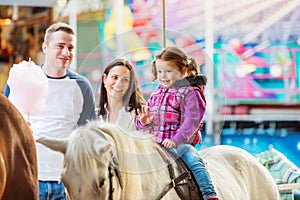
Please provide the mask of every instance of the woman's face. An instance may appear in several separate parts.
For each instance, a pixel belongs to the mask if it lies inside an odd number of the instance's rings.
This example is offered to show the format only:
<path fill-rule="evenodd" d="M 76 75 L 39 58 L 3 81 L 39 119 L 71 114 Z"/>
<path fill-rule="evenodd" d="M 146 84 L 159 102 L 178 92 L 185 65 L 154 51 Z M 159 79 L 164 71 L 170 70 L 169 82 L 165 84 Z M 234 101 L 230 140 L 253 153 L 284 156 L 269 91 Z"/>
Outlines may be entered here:
<path fill-rule="evenodd" d="M 119 66 L 114 66 L 114 67 L 110 69 L 109 73 L 103 77 L 103 82 L 106 89 L 108 98 L 112 99 L 116 99 L 116 100 L 120 99 L 121 100 L 122 98 L 126 93 L 129 87 L 130 81 L 130 72 L 128 68 L 124 66 L 118 65 Z"/>

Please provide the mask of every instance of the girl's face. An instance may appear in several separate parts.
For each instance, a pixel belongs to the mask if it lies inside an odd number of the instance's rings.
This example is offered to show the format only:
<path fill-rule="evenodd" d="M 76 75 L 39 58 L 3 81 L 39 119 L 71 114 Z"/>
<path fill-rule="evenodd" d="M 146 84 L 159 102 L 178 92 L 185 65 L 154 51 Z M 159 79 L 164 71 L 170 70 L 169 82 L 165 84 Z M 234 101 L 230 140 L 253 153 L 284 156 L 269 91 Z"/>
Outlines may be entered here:
<path fill-rule="evenodd" d="M 112 68 L 110 70 L 108 74 L 103 76 L 103 82 L 107 91 L 107 94 L 108 98 L 112 98 L 114 99 L 121 100 L 122 98 L 126 93 L 129 87 L 130 81 L 130 72 L 128 68 L 120 65 L 121 66 L 115 66 Z"/>
<path fill-rule="evenodd" d="M 160 59 L 157 59 L 156 61 L 157 79 L 163 86 L 168 88 L 172 87 L 175 82 L 183 78 L 184 73 L 182 70 L 182 72 L 170 61 L 164 61 Z"/>

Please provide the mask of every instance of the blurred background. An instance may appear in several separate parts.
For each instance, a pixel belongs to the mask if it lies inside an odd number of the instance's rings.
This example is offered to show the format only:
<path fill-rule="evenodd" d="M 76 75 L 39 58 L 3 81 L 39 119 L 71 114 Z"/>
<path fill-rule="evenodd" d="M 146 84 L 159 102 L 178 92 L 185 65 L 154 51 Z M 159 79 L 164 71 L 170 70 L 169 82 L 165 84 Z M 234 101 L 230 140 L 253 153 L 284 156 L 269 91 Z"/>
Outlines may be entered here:
<path fill-rule="evenodd" d="M 273 146 L 299 167 L 300 163 L 300 28 L 300 0 L 186 0 L 130 0 L 124 1 L 110 0 L 0 0 L 0 91 L 2 92 L 8 76 L 9 70 L 13 64 L 30 58 L 38 65 L 43 64 L 43 54 L 41 48 L 45 30 L 52 22 L 63 21 L 69 23 L 75 28 L 78 38 L 76 58 L 70 67 L 88 78 L 92 84 L 97 98 L 99 94 L 99 83 L 102 71 L 109 61 L 117 57 L 124 57 L 130 60 L 135 65 L 140 85 L 146 99 L 158 84 L 151 82 L 151 61 L 160 49 L 169 45 L 177 45 L 186 51 L 198 61 L 201 72 L 207 75 L 208 79 L 206 94 L 208 105 L 203 133 L 204 141 L 201 148 L 218 144 L 226 144 L 240 147 L 255 155 Z"/>

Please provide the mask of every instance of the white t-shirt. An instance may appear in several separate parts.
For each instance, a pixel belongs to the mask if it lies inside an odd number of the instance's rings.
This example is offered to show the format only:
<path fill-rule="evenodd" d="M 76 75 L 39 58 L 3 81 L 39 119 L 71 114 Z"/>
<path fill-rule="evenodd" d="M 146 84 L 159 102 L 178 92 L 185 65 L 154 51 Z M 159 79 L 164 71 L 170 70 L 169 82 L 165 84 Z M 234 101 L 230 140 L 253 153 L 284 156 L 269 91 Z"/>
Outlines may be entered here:
<path fill-rule="evenodd" d="M 72 131 L 81 125 L 83 125 L 89 120 L 95 119 L 95 100 L 93 91 L 91 86 L 87 79 L 82 76 L 68 70 L 67 75 L 61 78 L 54 78 L 48 77 L 48 92 L 45 100 L 47 108 L 42 113 L 29 116 L 29 121 L 32 129 L 34 138 L 37 139 L 41 137 L 64 138 L 68 137 Z M 38 179 L 44 181 L 60 181 L 60 176 L 63 168 L 63 154 L 52 150 L 37 142 L 36 144 L 38 167 Z M 6 96 L 9 98 L 10 89 L 8 84 L 7 86 L 6 91 Z M 24 115 L 26 120 L 28 117 Z"/>
<path fill-rule="evenodd" d="M 130 112 L 126 112 L 125 107 L 121 107 L 123 108 L 119 111 L 117 119 L 115 123 L 122 129 L 126 130 L 127 131 L 136 131 L 137 129 L 135 119 L 135 112 L 134 110 Z M 99 120 L 101 121 L 108 122 L 108 113 L 109 111 L 107 109 L 107 115 L 105 116 L 100 116 Z"/>

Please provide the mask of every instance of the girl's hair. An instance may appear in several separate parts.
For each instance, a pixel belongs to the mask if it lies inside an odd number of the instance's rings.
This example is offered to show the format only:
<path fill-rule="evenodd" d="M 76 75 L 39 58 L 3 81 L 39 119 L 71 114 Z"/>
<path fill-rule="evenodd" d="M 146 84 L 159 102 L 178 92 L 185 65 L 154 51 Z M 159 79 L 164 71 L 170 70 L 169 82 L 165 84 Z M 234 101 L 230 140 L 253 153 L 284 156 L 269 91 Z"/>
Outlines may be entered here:
<path fill-rule="evenodd" d="M 146 102 L 138 86 L 138 81 L 134 71 L 134 69 L 132 65 L 129 61 L 122 59 L 116 59 L 110 63 L 105 69 L 101 78 L 100 95 L 99 106 L 99 110 L 97 114 L 98 116 L 101 115 L 106 115 L 107 113 L 105 106 L 106 105 L 108 100 L 107 97 L 107 91 L 104 85 L 103 81 L 103 77 L 104 75 L 108 75 L 111 69 L 116 66 L 125 66 L 130 72 L 130 78 L 129 87 L 123 98 L 125 109 L 127 112 L 131 112 L 134 108 L 137 115 L 137 109 L 146 104 Z"/>
<path fill-rule="evenodd" d="M 186 67 L 187 69 L 187 77 L 191 77 L 195 76 L 199 74 L 199 71 L 197 63 L 195 59 L 190 57 L 181 49 L 175 46 L 171 46 L 164 49 L 157 55 L 155 59 L 152 63 L 152 79 L 154 82 L 157 78 L 156 64 L 156 60 L 159 59 L 163 61 L 169 61 L 173 63 L 174 69 L 176 66 L 178 70 L 182 71 L 182 69 Z"/>

